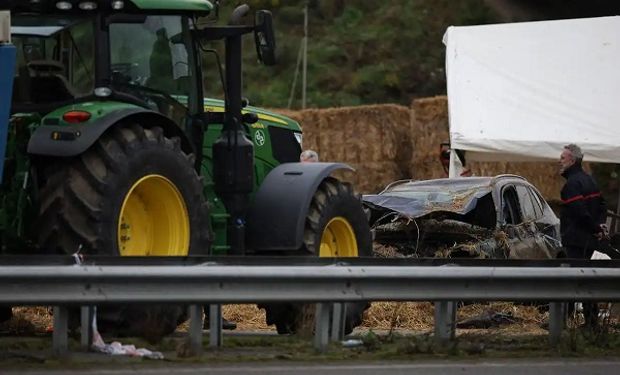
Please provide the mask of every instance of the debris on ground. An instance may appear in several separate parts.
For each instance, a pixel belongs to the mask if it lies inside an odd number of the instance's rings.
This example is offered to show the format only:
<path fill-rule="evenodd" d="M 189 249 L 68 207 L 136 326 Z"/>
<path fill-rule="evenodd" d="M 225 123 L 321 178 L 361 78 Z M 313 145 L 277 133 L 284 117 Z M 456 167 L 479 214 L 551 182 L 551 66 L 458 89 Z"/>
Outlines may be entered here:
<path fill-rule="evenodd" d="M 164 355 L 160 352 L 156 351 L 152 351 L 144 348 L 136 348 L 135 345 L 124 345 L 118 341 L 114 341 L 110 344 L 106 344 L 97 328 L 96 308 L 92 323 L 92 327 L 93 335 L 91 348 L 93 351 L 111 355 L 123 355 L 135 357 L 141 357 L 149 359 L 164 359 Z"/>
<path fill-rule="evenodd" d="M 514 324 L 523 320 L 514 316 L 510 313 L 506 313 L 498 312 L 488 310 L 479 315 L 469 318 L 457 323 L 456 326 L 457 328 L 466 329 L 484 329 L 494 327 L 498 327 L 503 325 Z"/>

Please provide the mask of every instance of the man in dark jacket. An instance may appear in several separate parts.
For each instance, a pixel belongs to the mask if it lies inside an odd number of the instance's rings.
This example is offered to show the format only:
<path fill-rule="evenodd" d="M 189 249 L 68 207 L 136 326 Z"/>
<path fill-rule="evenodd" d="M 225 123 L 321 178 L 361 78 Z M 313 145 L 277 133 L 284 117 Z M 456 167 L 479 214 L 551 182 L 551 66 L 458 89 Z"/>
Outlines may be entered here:
<path fill-rule="evenodd" d="M 562 243 L 569 258 L 590 259 L 599 242 L 606 234 L 605 222 L 606 218 L 606 204 L 594 179 L 583 170 L 581 164 L 584 155 L 577 145 L 571 144 L 565 146 L 560 158 L 560 173 L 567 180 L 561 191 L 562 206 L 561 211 L 561 231 Z M 587 326 L 596 326 L 598 318 L 598 310 L 595 303 L 583 303 L 584 315 Z"/>

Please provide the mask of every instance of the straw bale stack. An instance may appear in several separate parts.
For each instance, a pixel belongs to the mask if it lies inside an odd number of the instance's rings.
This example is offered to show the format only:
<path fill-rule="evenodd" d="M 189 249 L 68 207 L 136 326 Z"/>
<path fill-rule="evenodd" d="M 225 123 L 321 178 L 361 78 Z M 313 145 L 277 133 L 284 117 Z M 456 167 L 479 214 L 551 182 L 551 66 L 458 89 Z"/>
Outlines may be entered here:
<path fill-rule="evenodd" d="M 411 156 L 410 119 L 410 110 L 402 106 L 389 104 L 354 107 L 335 108 L 318 110 L 313 109 L 296 112 L 286 111 L 277 111 L 294 119 L 300 123 L 304 132 L 303 145 L 304 149 L 313 149 L 318 152 L 321 161 L 332 162 L 344 162 L 356 169 L 356 173 L 341 173 L 337 176 L 353 183 L 357 191 L 363 193 L 371 193 L 380 191 L 387 184 L 392 181 L 409 177 L 409 172 L 406 166 Z"/>
<path fill-rule="evenodd" d="M 536 187 L 546 200 L 555 200 L 559 199 L 560 190 L 564 182 L 563 178 L 559 175 L 557 162 L 467 162 L 474 175 L 481 176 L 490 176 L 500 174 L 514 174 L 519 175 L 525 178 Z M 558 149 L 558 155 L 562 151 Z"/>
<path fill-rule="evenodd" d="M 356 169 L 356 173 L 336 173 L 337 177 L 353 183 L 357 191 L 363 193 L 375 193 L 394 180 L 410 178 L 419 179 L 429 179 L 446 177 L 439 159 L 440 143 L 449 141 L 447 96 L 415 99 L 410 108 L 394 105 L 378 105 L 324 109 L 312 109 L 300 111 L 274 110 L 298 121 L 304 130 L 304 149 L 315 149 L 319 153 L 321 161 L 340 162 L 348 163 Z M 467 162 L 474 175 L 481 176 L 492 176 L 500 174 L 515 174 L 523 176 L 538 188 L 545 199 L 550 200 L 558 199 L 563 180 L 558 174 L 556 162 Z"/>
<path fill-rule="evenodd" d="M 415 99 L 411 105 L 412 117 L 412 124 L 410 136 L 413 141 L 413 147 L 411 161 L 408 166 L 411 176 L 416 179 L 429 179 L 446 177 L 439 159 L 439 150 L 441 142 L 449 142 L 449 133 L 447 99 L 444 95 L 430 98 Z"/>

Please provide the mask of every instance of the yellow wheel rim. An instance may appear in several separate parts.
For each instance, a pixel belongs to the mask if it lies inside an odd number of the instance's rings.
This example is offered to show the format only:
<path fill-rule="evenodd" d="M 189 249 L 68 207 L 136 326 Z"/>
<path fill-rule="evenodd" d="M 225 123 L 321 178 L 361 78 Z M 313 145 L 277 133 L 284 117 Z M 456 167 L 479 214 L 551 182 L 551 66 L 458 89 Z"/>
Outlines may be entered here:
<path fill-rule="evenodd" d="M 321 240 L 319 257 L 358 257 L 358 252 L 357 243 L 354 231 L 349 222 L 344 217 L 333 217 L 328 223 L 325 228 Z"/>
<path fill-rule="evenodd" d="M 183 256 L 188 255 L 190 233 L 189 226 L 189 218 L 186 206 L 181 194 L 174 184 L 165 177 L 158 175 L 148 175 L 135 182 L 127 194 L 121 208 L 118 227 L 118 240 L 119 250 L 122 256 Z"/>

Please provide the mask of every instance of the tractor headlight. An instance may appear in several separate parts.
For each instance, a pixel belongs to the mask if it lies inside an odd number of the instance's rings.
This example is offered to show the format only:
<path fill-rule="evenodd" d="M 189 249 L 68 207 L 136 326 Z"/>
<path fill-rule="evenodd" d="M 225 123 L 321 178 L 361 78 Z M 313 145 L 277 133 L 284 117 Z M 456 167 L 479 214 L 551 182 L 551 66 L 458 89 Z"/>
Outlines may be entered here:
<path fill-rule="evenodd" d="M 294 132 L 294 134 L 295 138 L 300 145 L 302 145 L 302 133 Z"/>
<path fill-rule="evenodd" d="M 122 10 L 124 7 L 124 1 L 120 0 L 113 0 L 111 4 L 112 9 L 117 10 Z"/>
<path fill-rule="evenodd" d="M 56 8 L 60 10 L 71 10 L 73 6 L 70 2 L 66 1 L 60 1 L 56 3 Z"/>
<path fill-rule="evenodd" d="M 79 4 L 79 8 L 82 10 L 91 11 L 89 10 L 94 10 L 97 8 L 97 4 L 94 2 L 90 1 L 86 1 L 84 2 L 80 2 Z"/>

